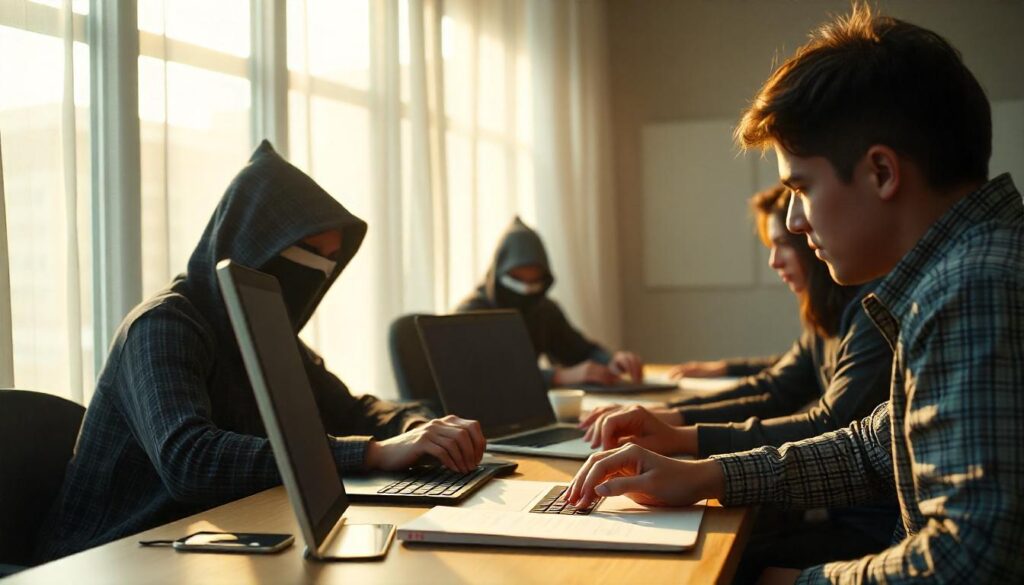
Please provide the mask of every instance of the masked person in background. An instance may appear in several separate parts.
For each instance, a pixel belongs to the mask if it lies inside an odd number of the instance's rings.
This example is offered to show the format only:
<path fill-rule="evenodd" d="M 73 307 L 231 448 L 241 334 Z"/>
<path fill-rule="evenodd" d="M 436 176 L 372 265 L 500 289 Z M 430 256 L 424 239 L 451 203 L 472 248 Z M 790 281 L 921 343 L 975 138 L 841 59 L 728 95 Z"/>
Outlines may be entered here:
<path fill-rule="evenodd" d="M 516 217 L 504 234 L 483 283 L 457 307 L 457 312 L 464 312 L 497 309 L 517 309 L 523 317 L 537 355 L 547 357 L 554 367 L 543 372 L 549 387 L 583 384 L 616 384 L 625 373 L 637 382 L 642 380 L 643 361 L 635 353 L 627 351 L 608 352 L 605 348 L 583 336 L 569 321 L 557 303 L 546 296 L 555 280 L 550 268 L 545 248 L 538 234 Z"/>
<path fill-rule="evenodd" d="M 359 248 L 368 227 L 302 172 L 283 160 L 265 140 L 226 190 L 189 261 L 186 272 L 128 314 L 118 330 L 83 423 L 83 427 L 59 494 L 42 528 L 36 553 L 38 561 L 57 558 L 151 528 L 280 484 L 281 479 L 214 273 L 217 262 L 226 259 L 267 272 L 277 277 L 338 470 L 348 473 L 371 469 L 403 469 L 424 455 L 436 457 L 447 467 L 464 472 L 474 468 L 482 457 L 484 442 L 478 423 L 451 416 L 436 420 L 418 404 L 399 405 L 368 396 L 356 397 L 297 336 L 326 292 Z"/>

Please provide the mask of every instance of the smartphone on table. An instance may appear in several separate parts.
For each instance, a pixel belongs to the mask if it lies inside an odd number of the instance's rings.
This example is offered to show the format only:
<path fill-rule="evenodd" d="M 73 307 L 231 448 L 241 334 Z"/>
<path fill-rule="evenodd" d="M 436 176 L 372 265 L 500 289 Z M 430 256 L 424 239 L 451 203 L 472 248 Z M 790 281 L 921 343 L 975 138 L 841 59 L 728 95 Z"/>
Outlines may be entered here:
<path fill-rule="evenodd" d="M 179 552 L 213 552 L 247 554 L 262 554 L 278 552 L 290 546 L 294 541 L 293 535 L 287 534 L 257 533 L 200 531 L 176 540 L 172 543 L 172 547 Z"/>

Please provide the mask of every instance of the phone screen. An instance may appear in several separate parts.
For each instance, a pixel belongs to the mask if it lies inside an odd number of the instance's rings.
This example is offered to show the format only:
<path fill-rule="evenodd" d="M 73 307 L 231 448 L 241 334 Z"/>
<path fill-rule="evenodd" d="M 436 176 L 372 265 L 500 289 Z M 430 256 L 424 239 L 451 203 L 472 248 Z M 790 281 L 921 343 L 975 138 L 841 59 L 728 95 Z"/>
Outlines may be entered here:
<path fill-rule="evenodd" d="M 193 551 L 191 550 L 243 553 L 258 553 L 275 552 L 289 546 L 293 541 L 293 536 L 289 534 L 213 532 L 203 531 L 181 538 L 173 543 L 174 549 L 182 551 Z"/>

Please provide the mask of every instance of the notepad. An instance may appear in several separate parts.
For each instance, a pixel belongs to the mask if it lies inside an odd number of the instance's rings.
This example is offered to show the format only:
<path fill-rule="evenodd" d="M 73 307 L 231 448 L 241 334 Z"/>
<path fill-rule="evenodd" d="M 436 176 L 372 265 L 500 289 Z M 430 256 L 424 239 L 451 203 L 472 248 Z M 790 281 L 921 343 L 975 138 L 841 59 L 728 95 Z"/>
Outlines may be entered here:
<path fill-rule="evenodd" d="M 695 545 L 703 512 L 703 505 L 671 509 L 641 507 L 625 497 L 606 498 L 600 507 L 600 511 L 588 516 L 569 516 L 534 514 L 515 509 L 437 506 L 398 528 L 398 539 L 410 543 L 443 543 L 502 546 L 641 551 L 682 552 Z"/>

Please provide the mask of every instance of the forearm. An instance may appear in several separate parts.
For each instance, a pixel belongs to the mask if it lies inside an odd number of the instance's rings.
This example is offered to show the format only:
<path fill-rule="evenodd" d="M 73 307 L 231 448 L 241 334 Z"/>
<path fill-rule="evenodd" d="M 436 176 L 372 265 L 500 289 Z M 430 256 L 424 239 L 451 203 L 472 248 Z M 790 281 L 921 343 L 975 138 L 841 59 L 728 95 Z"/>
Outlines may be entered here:
<path fill-rule="evenodd" d="M 738 377 L 755 375 L 770 367 L 779 360 L 781 356 L 777 355 L 773 356 L 748 358 L 732 358 L 724 360 L 726 368 L 725 375 Z"/>
<path fill-rule="evenodd" d="M 751 418 L 741 423 L 696 424 L 699 441 L 699 449 L 696 453 L 701 457 L 707 457 L 711 455 L 744 451 L 764 446 L 780 446 L 785 443 L 797 441 L 816 436 L 835 429 L 828 428 L 808 412 L 767 419 Z"/>
<path fill-rule="evenodd" d="M 889 452 L 888 415 L 884 404 L 870 417 L 843 429 L 794 443 L 787 443 L 780 448 L 764 447 L 747 452 L 712 456 L 723 465 L 726 478 L 726 487 L 723 504 L 749 504 L 770 502 L 785 507 L 803 508 L 824 506 L 831 507 L 844 506 L 871 501 L 893 491 L 892 463 Z"/>
<path fill-rule="evenodd" d="M 743 421 L 751 417 L 766 418 L 780 414 L 778 405 L 770 394 L 761 394 L 703 404 L 682 406 L 676 408 L 685 424 L 710 423 L 723 423 Z"/>
<path fill-rule="evenodd" d="M 750 379 L 745 379 L 727 387 L 712 391 L 692 392 L 689 396 L 669 402 L 667 406 L 674 407 L 680 407 L 707 404 L 738 399 L 762 394 L 757 387 L 750 383 Z"/>

